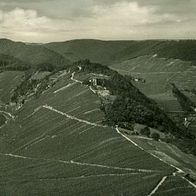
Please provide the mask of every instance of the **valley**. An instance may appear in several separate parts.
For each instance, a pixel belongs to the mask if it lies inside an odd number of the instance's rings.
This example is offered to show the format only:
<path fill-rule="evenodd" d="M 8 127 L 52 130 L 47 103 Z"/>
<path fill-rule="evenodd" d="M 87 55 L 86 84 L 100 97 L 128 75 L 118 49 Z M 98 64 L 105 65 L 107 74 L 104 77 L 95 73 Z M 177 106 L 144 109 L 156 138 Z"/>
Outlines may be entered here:
<path fill-rule="evenodd" d="M 195 72 L 194 59 L 189 61 L 169 59 L 150 55 L 144 55 L 136 58 L 123 60 L 127 56 L 112 58 L 116 52 L 120 53 L 131 46 L 132 42 L 112 42 L 108 44 L 100 41 L 86 41 L 86 46 L 84 51 L 81 45 L 85 40 L 76 42 L 68 43 L 65 50 L 65 43 L 46 44 L 41 46 L 41 50 L 46 61 L 41 58 L 28 62 L 29 58 L 35 58 L 34 48 L 39 46 L 27 46 L 33 55 L 24 54 L 29 57 L 24 59 L 22 52 L 17 54 L 9 49 L 4 49 L 2 53 L 9 53 L 21 58 L 33 68 L 25 70 L 9 71 L 5 69 L 0 74 L 0 114 L 6 118 L 6 122 L 0 128 L 0 195 L 28 196 L 33 195 L 41 196 L 48 195 L 118 195 L 157 196 L 184 195 L 191 196 L 196 194 L 196 172 L 194 151 L 195 139 L 192 134 L 194 130 L 189 133 L 183 128 L 179 128 L 172 119 L 172 115 L 180 113 L 187 115 L 172 92 L 171 81 L 188 97 L 194 102 L 194 95 L 189 92 L 195 88 Z M 150 127 L 150 136 L 142 135 L 139 126 Z M 89 45 L 96 48 L 102 48 L 98 54 L 95 50 L 88 53 Z M 161 137 L 157 140 L 152 137 L 154 132 L 158 133 Z M 58 52 L 57 59 L 51 61 L 50 56 Z M 26 46 L 20 42 L 21 51 Z M 168 137 L 172 141 L 166 142 L 164 137 Z M 7 45 L 3 44 L 5 48 L 17 43 Z M 108 66 L 99 65 L 107 62 Z M 38 67 L 44 64 L 41 71 Z M 62 65 L 58 63 L 62 57 Z M 79 60 L 88 58 L 91 60 Z M 54 68 L 57 63 L 58 69 Z M 177 143 L 178 140 L 183 142 Z"/>

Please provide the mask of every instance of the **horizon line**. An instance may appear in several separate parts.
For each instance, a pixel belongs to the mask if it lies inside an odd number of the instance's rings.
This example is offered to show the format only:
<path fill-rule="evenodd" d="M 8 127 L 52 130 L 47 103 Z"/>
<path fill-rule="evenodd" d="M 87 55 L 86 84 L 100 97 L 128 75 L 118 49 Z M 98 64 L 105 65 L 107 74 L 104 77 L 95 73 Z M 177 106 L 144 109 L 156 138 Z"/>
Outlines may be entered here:
<path fill-rule="evenodd" d="M 135 42 L 144 41 L 195 41 L 196 39 L 194 38 L 180 38 L 172 39 L 168 38 L 160 39 L 157 38 L 153 39 L 110 39 L 112 40 L 108 39 L 101 39 L 85 38 L 78 38 L 67 40 L 56 41 L 40 42 L 28 42 L 20 40 L 15 40 L 7 38 L 0 38 L 0 40 L 6 40 L 11 41 L 17 43 L 34 44 L 42 44 L 57 43 L 61 43 L 73 41 L 83 41 L 81 40 L 86 41 L 84 40 L 93 41 L 112 42 L 120 42 L 137 41 Z"/>

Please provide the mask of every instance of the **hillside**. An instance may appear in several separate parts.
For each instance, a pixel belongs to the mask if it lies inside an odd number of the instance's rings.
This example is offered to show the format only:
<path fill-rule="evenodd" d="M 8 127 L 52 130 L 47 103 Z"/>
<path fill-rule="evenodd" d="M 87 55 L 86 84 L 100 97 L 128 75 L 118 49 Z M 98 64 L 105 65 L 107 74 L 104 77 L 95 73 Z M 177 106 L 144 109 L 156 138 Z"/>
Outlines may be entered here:
<path fill-rule="evenodd" d="M 46 48 L 41 45 L 37 44 L 28 44 L 20 42 L 14 42 L 10 40 L 2 39 L 0 39 L 0 53 L 5 55 L 9 55 L 10 56 L 18 59 L 30 66 L 35 66 L 40 64 L 49 63 L 54 65 L 58 67 L 59 66 L 63 66 L 69 64 L 69 60 L 65 59 L 64 57 L 57 53 Z"/>
<path fill-rule="evenodd" d="M 152 41 L 148 40 L 150 41 L 137 41 L 132 44 L 128 47 L 120 52 L 121 53 L 116 53 L 114 56 L 115 60 L 118 61 L 126 60 L 146 55 L 156 55 L 159 57 L 168 58 L 179 59 L 183 61 L 189 61 L 193 63 L 194 65 L 196 62 L 196 56 L 195 58 L 196 50 L 196 41 L 194 40 L 189 40 L 171 41 L 173 40 Z"/>
<path fill-rule="evenodd" d="M 196 40 L 184 40 L 180 41 L 164 40 L 158 40 L 136 41 L 112 41 L 90 40 L 74 40 L 63 42 L 57 42 L 45 44 L 31 44 L 19 42 L 14 42 L 10 40 L 4 39 L 0 39 L 0 53 L 12 56 L 32 65 L 38 65 L 44 63 L 49 63 L 57 66 L 70 64 L 72 62 L 83 59 L 89 59 L 94 62 L 107 64 L 111 64 L 116 62 L 120 62 L 142 56 L 147 55 L 155 55 L 155 54 L 159 57 L 178 59 L 191 62 L 194 64 L 196 61 L 195 55 L 196 51 Z"/>
<path fill-rule="evenodd" d="M 29 69 L 29 65 L 26 63 L 25 63 L 22 61 L 12 56 L 8 55 L 0 54 L 0 70 L 13 70 L 11 71 L 15 70 L 22 71 Z"/>
<path fill-rule="evenodd" d="M 183 61 L 179 59 L 175 59 L 161 58 L 156 55 L 147 55 L 128 60 L 118 63 L 112 65 L 111 68 L 119 72 L 124 75 L 131 75 L 134 79 L 133 84 L 143 92 L 147 96 L 152 99 L 156 101 L 163 110 L 173 119 L 178 123 L 183 124 L 185 118 L 189 117 L 181 107 L 179 102 L 172 92 L 172 84 L 174 84 L 190 99 L 195 103 L 195 96 L 193 93 L 196 85 L 195 80 L 196 72 L 195 65 L 188 61 Z M 195 130 L 194 125 L 196 121 L 195 117 L 191 117 L 191 121 L 190 126 L 193 126 L 191 129 L 194 134 L 196 134 Z"/>
<path fill-rule="evenodd" d="M 190 118 L 188 111 L 194 113 L 195 85 L 194 44 L 189 47 L 189 41 L 184 41 L 186 50 L 190 52 L 190 57 L 184 56 L 178 57 L 184 48 L 177 45 L 183 43 L 175 41 L 118 41 L 76 40 L 60 43 L 38 44 L 29 44 L 14 42 L 7 40 L 0 40 L 0 61 L 3 68 L 0 74 L 0 168 L 0 195 L 31 196 L 96 195 L 111 196 L 115 195 L 156 196 L 184 195 L 191 196 L 196 195 L 196 159 L 195 155 L 196 149 L 194 132 L 186 127 L 184 117 Z M 22 71 L 15 68 L 23 64 L 29 68 Z M 190 107 L 184 112 L 185 103 L 190 103 Z M 162 52 L 170 47 L 170 52 L 164 53 Z M 12 70 L 6 71 L 7 65 Z M 175 50 L 176 46 L 180 51 Z"/>
<path fill-rule="evenodd" d="M 14 89 L 22 82 L 24 74 L 24 72 L 14 71 L 5 71 L 0 73 L 0 105 L 3 105 L 9 103 L 10 99 L 10 97 Z"/>
<path fill-rule="evenodd" d="M 27 195 L 36 195 L 41 196 L 50 194 L 55 195 L 111 195 L 116 194 L 133 195 L 133 194 L 142 196 L 153 192 L 160 181 L 165 181 L 161 191 L 157 190 L 157 194 L 166 195 L 168 190 L 175 185 L 176 189 L 170 192 L 173 194 L 179 194 L 181 188 L 191 196 L 195 194 L 194 186 L 190 185 L 188 181 L 181 176 L 181 171 L 173 166 L 162 161 L 156 156 L 140 149 L 130 138 L 116 129 L 103 125 L 104 115 L 100 108 L 100 100 L 93 90 L 87 86 L 80 83 L 79 79 L 83 75 L 76 75 L 66 71 L 59 72 L 51 76 L 51 81 L 56 81 L 54 85 L 42 93 L 40 97 L 31 99 L 24 104 L 23 107 L 14 113 L 14 119 L 10 118 L 6 126 L 2 127 L 0 132 L 1 146 L 0 158 L 2 163 L 0 169 L 1 173 L 0 192 L 3 196 L 6 193 L 17 196 Z"/>
<path fill-rule="evenodd" d="M 159 94 L 167 92 L 171 89 L 169 86 L 170 83 L 175 83 L 182 89 L 193 89 L 195 86 L 195 82 L 194 78 L 196 71 L 195 66 L 189 62 L 176 59 L 161 58 L 157 56 L 153 55 L 146 55 L 140 57 L 124 61 L 120 63 L 113 64 L 111 67 L 124 75 L 130 75 L 142 78 L 146 80 L 146 82 L 142 84 L 138 82 L 138 83 L 146 94 L 151 95 Z M 156 83 L 153 81 L 157 81 Z"/>
<path fill-rule="evenodd" d="M 110 41 L 90 40 L 70 40 L 72 41 L 62 42 L 51 43 L 44 45 L 44 46 L 54 51 L 59 53 L 65 57 L 66 58 L 73 62 L 74 61 L 85 59 L 89 59 L 94 62 L 104 63 L 108 63 L 112 61 L 111 57 L 116 53 L 117 53 L 129 46 L 131 41 Z"/>
<path fill-rule="evenodd" d="M 147 55 L 155 55 L 155 54 L 159 57 L 178 59 L 185 61 L 189 61 L 195 64 L 196 60 L 195 54 L 196 52 L 196 40 L 184 40 L 180 41 L 164 40 L 158 40 L 136 41 L 111 41 L 89 40 L 72 40 L 72 41 L 52 43 L 47 44 L 44 46 L 54 51 L 59 53 L 72 61 L 83 59 L 89 59 L 94 62 L 104 63 L 109 64 L 116 62 L 122 62 L 122 61 L 142 56 Z"/>
<path fill-rule="evenodd" d="M 94 194 L 109 195 L 116 193 L 134 194 L 145 195 L 145 193 L 150 192 L 156 184 L 164 175 L 169 174 L 175 170 L 164 163 L 142 151 L 127 141 L 122 137 L 113 129 L 102 125 L 103 115 L 99 108 L 99 99 L 91 92 L 89 88 L 71 80 L 69 74 L 57 74 L 52 77 L 59 79 L 58 83 L 47 91 L 39 99 L 33 99 L 25 104 L 20 110 L 15 113 L 15 120 L 10 119 L 6 126 L 1 129 L 1 152 L 0 156 L 2 164 L 0 168 L 2 179 L 0 183 L 1 188 L 0 191 L 3 196 L 6 193 L 22 196 L 25 193 L 40 195 L 46 194 L 59 195 L 77 195 L 81 194 L 90 195 Z M 141 155 L 146 162 L 138 164 Z M 150 169 L 151 162 L 153 162 L 154 168 Z M 150 177 L 152 183 L 147 182 Z M 141 185 L 146 182 L 146 187 Z M 134 159 L 131 151 L 135 154 Z M 185 186 L 189 186 L 185 181 Z M 192 189 L 191 194 L 195 192 Z"/>

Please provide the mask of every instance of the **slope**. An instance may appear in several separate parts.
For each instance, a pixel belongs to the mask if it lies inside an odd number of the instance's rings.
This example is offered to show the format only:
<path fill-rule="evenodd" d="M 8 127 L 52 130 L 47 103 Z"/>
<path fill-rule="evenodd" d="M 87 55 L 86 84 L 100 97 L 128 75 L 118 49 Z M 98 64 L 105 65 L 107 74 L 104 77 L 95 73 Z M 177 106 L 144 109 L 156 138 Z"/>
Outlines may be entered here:
<path fill-rule="evenodd" d="M 18 71 L 5 71 L 0 73 L 0 105 L 3 105 L 9 103 L 11 94 L 16 87 L 22 82 L 23 78 L 24 72 Z"/>
<path fill-rule="evenodd" d="M 37 65 L 45 63 L 48 63 L 53 64 L 58 67 L 64 65 L 69 64 L 69 61 L 59 54 L 46 48 L 41 45 L 37 44 L 27 44 L 20 42 L 14 42 L 10 40 L 2 39 L 0 41 L 0 48 L 1 54 L 9 55 L 19 59 L 29 65 Z"/>
<path fill-rule="evenodd" d="M 46 47 L 54 51 L 59 53 L 72 61 L 83 59 L 89 59 L 94 62 L 102 63 L 111 64 L 115 62 L 121 62 L 130 59 L 146 55 L 152 55 L 156 54 L 159 57 L 178 59 L 185 61 L 189 61 L 194 64 L 196 61 L 195 55 L 196 51 L 196 40 L 182 40 L 178 41 L 170 40 L 155 40 L 133 41 L 111 41 L 89 40 L 71 40 L 71 41 L 55 43 L 51 43 L 44 45 Z"/>
<path fill-rule="evenodd" d="M 178 41 L 170 40 L 149 40 L 145 41 L 137 41 L 132 44 L 128 47 L 120 52 L 121 53 L 116 53 L 114 56 L 115 60 L 119 62 L 120 61 L 126 60 L 146 55 L 155 55 L 155 54 L 159 57 L 178 59 L 179 59 L 183 61 L 189 61 L 193 63 L 194 64 L 196 63 L 196 59 L 195 55 L 196 51 L 196 41 L 194 40 L 176 40 Z"/>
<path fill-rule="evenodd" d="M 25 63 L 18 59 L 12 56 L 8 55 L 0 54 L 0 70 L 19 70 L 21 71 L 29 69 L 29 66 Z"/>
<path fill-rule="evenodd" d="M 111 57 L 113 54 L 119 52 L 129 46 L 130 41 L 111 41 L 91 40 L 70 40 L 72 41 L 63 42 L 51 43 L 44 45 L 45 47 L 50 49 L 61 54 L 62 55 L 66 58 L 67 58 L 71 61 L 75 61 L 83 59 L 89 59 L 94 62 L 104 63 L 108 63 L 112 60 Z"/>
<path fill-rule="evenodd" d="M 1 185 L 0 193 L 3 195 L 14 195 L 18 196 L 29 195 L 98 195 L 136 195 L 141 196 L 150 194 L 161 180 L 166 176 L 172 176 L 176 169 L 134 145 L 113 128 L 108 127 L 102 124 L 104 115 L 100 109 L 100 100 L 89 87 L 81 84 L 79 80 L 75 79 L 71 73 L 64 71 L 52 75 L 50 79 L 56 81 L 55 85 L 47 90 L 38 98 L 27 101 L 22 108 L 14 113 L 15 118 L 10 120 L 1 130 L 0 135 L 1 142 L 0 155 L 1 163 L 0 168 L 1 174 L 0 187 Z M 190 196 L 195 194 L 194 188 L 189 189 L 189 184 L 184 181 Z"/>
<path fill-rule="evenodd" d="M 124 75 L 130 75 L 135 78 L 134 85 L 140 89 L 144 94 L 155 100 L 167 111 L 181 111 L 181 109 L 175 98 L 172 94 L 172 87 L 169 83 L 175 83 L 179 88 L 183 90 L 188 89 L 190 90 L 195 88 L 195 80 L 196 70 L 192 63 L 183 61 L 178 59 L 174 59 L 160 58 L 155 55 L 144 55 L 146 56 L 139 57 L 119 63 L 113 64 L 111 68 L 116 70 Z M 141 82 L 138 80 L 136 80 L 140 78 L 146 82 Z"/>

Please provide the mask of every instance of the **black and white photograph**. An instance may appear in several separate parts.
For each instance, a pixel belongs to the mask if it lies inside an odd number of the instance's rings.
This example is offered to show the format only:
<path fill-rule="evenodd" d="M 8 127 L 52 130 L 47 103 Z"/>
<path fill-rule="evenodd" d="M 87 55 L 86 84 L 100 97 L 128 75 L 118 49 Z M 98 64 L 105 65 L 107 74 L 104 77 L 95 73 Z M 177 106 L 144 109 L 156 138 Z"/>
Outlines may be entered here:
<path fill-rule="evenodd" d="M 0 0 L 0 196 L 196 196 L 196 0 Z"/>

